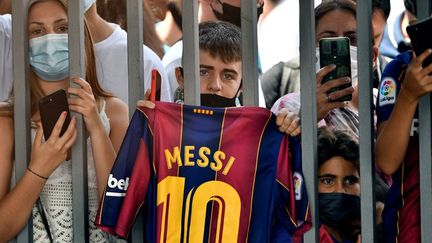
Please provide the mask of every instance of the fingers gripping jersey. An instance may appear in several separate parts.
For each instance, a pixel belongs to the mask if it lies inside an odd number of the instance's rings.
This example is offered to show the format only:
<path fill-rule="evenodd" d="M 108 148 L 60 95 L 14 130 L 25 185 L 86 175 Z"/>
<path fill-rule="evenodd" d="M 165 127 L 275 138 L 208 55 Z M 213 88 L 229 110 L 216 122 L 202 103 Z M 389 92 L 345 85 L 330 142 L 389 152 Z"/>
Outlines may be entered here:
<path fill-rule="evenodd" d="M 229 108 L 223 109 L 191 106 L 168 103 L 156 103 L 156 109 L 138 108 L 133 117 L 115 163 L 112 169 L 96 221 L 99 228 L 126 238 L 140 209 L 144 212 L 145 242 L 271 242 L 273 228 L 276 222 L 284 227 L 293 234 L 303 234 L 310 226 L 307 201 L 301 170 L 293 171 L 293 168 L 301 168 L 298 161 L 294 163 L 289 152 L 289 138 L 277 130 L 274 114 L 262 108 Z"/>

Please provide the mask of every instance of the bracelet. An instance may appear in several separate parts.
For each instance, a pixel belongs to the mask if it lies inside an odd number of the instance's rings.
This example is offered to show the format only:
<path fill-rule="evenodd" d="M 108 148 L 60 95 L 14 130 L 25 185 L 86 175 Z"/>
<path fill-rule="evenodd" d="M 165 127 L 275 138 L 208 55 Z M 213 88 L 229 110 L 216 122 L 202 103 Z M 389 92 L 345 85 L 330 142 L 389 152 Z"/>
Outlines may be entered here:
<path fill-rule="evenodd" d="M 49 177 L 45 177 L 35 172 L 28 167 L 27 166 L 27 170 L 33 174 L 39 177 L 40 178 L 44 179 L 45 180 L 49 179 L 47 178 Z"/>

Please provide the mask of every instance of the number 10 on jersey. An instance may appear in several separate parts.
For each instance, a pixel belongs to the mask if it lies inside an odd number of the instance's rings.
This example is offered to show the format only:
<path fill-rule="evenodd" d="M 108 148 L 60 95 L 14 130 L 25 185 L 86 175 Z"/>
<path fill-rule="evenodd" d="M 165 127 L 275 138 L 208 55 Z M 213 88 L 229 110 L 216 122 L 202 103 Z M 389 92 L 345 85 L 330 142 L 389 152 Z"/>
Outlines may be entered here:
<path fill-rule="evenodd" d="M 230 185 L 221 181 L 208 181 L 190 190 L 187 194 L 185 203 L 184 204 L 185 186 L 185 182 L 186 178 L 182 177 L 169 176 L 158 183 L 157 194 L 157 205 L 162 207 L 162 212 L 160 242 L 179 243 L 179 242 L 202 243 L 204 239 L 205 226 L 208 202 L 212 202 L 218 204 L 216 232 L 215 233 L 215 242 L 237 242 L 239 228 L 241 208 L 241 202 L 240 197 L 235 189 Z M 183 241 L 180 239 L 183 231 Z M 184 220 L 182 217 L 184 210 Z"/>

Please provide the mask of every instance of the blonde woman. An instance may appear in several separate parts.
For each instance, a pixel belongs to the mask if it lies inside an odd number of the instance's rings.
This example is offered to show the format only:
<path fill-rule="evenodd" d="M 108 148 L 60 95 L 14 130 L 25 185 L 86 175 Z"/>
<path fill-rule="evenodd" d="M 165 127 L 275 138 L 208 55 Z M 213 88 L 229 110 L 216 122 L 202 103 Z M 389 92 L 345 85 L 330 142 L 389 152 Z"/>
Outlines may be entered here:
<path fill-rule="evenodd" d="M 66 5 L 62 1 L 54 0 L 36 0 L 30 2 L 28 20 L 29 53 L 31 92 L 31 112 L 33 145 L 31 159 L 24 175 L 8 193 L 8 180 L 2 178 L 0 182 L 0 243 L 13 238 L 26 223 L 31 214 L 34 219 L 34 242 L 54 241 L 59 242 L 73 242 L 72 219 L 72 198 L 70 150 L 76 139 L 76 119 L 73 117 L 65 133 L 59 136 L 66 114 L 60 116 L 50 137 L 44 142 L 38 107 L 39 99 L 60 89 L 66 90 L 69 95 L 68 101 L 70 110 L 82 114 L 88 134 L 88 177 L 90 236 L 90 242 L 107 241 L 106 236 L 95 228 L 93 223 L 99 200 L 103 192 L 110 171 L 128 124 L 128 112 L 126 104 L 119 99 L 104 91 L 99 85 L 96 75 L 92 40 L 87 28 L 85 28 L 86 79 L 72 77 L 72 81 L 80 87 L 69 87 L 68 36 L 68 22 Z M 0 142 L 6 145 L 0 156 L 0 171 L 7 171 L 5 178 L 10 178 L 12 160 L 13 132 L 12 116 L 2 116 L 0 120 L 0 128 L 9 136 L 1 136 Z M 44 210 L 37 210 L 34 206 L 39 197 Z M 40 218 L 44 213 L 46 217 L 46 223 Z M 16 163 L 25 163 L 23 160 Z"/>

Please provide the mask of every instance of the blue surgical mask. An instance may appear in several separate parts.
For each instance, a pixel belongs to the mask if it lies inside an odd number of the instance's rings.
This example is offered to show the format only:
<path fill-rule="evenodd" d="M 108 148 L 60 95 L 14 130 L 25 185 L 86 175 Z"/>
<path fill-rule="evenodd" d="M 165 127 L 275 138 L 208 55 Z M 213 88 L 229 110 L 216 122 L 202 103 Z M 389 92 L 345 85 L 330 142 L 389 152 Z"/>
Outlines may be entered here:
<path fill-rule="evenodd" d="M 29 60 L 30 64 L 37 75 L 39 77 L 44 80 L 49 81 L 59 81 L 64 79 L 69 76 L 69 68 L 68 45 L 68 34 L 48 34 L 43 36 L 31 39 L 29 43 Z"/>
<path fill-rule="evenodd" d="M 84 0 L 84 12 L 85 12 L 92 6 L 95 1 L 96 0 Z"/>

